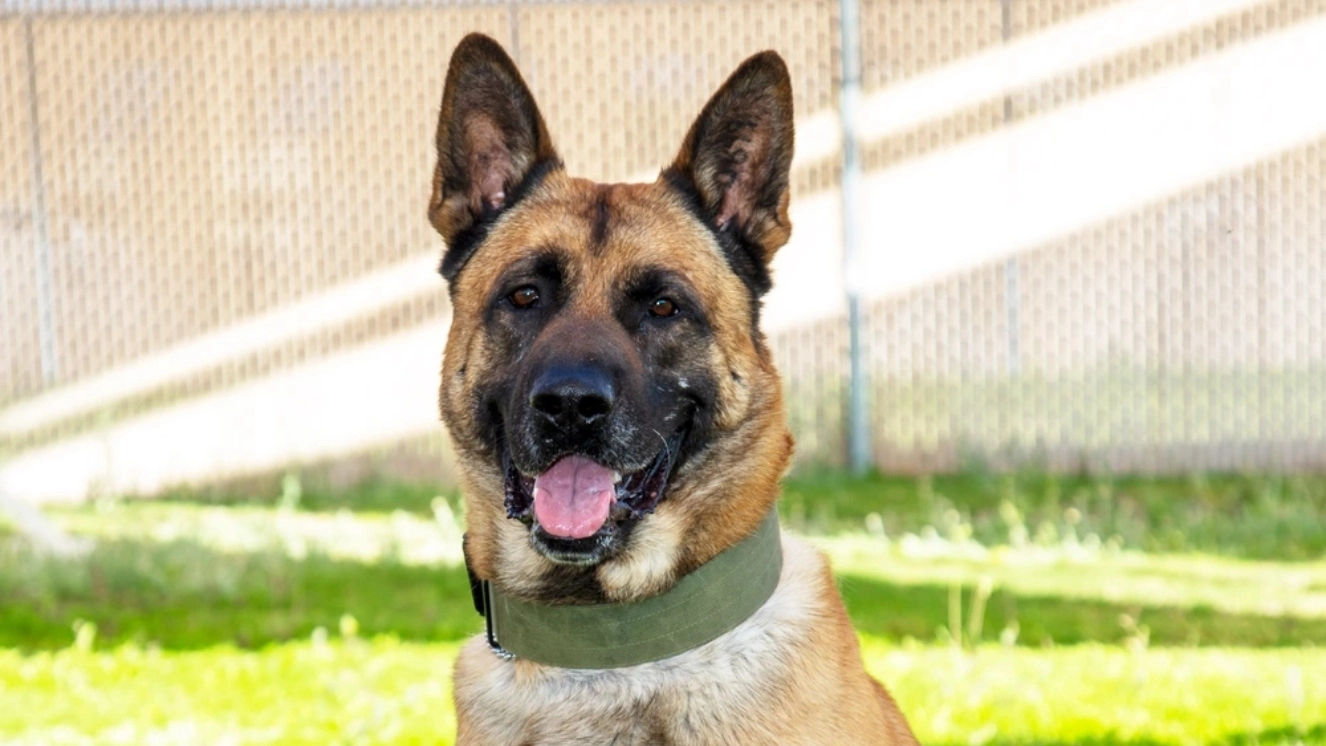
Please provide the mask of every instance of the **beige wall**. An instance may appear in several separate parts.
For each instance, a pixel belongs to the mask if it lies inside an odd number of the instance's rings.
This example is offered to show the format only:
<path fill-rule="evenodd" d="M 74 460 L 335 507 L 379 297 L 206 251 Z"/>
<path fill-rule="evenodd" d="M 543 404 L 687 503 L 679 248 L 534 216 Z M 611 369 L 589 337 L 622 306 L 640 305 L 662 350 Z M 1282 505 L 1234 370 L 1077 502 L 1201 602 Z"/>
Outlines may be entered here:
<path fill-rule="evenodd" d="M 441 248 L 423 217 L 432 165 L 432 136 L 446 58 L 464 32 L 482 30 L 506 44 L 527 76 L 571 171 L 609 181 L 645 174 L 668 162 L 703 100 L 742 58 L 762 48 L 779 49 L 792 67 L 799 123 L 832 116 L 838 93 L 837 2 L 796 0 L 787 2 L 543 3 L 463 7 L 44 14 L 0 18 L 0 403 L 82 384 L 177 346 L 318 299 Z M 896 469 L 952 468 L 966 458 L 1043 458 L 1063 468 L 1233 468 L 1313 465 L 1326 445 L 1326 209 L 1326 141 L 1314 140 L 1041 243 L 871 302 L 866 325 L 874 377 L 876 452 L 881 465 Z M 863 143 L 868 172 L 878 175 L 1068 109 L 1326 14 L 1320 0 L 1272 0 L 1203 21 Z M 864 87 L 870 96 L 1122 4 L 1092 0 L 1023 0 L 952 2 L 862 0 Z M 441 281 L 412 287 L 355 318 L 237 358 L 210 360 L 171 386 L 156 386 L 29 432 L 0 434 L 0 447 L 25 450 L 92 427 L 262 379 L 446 317 Z M 802 462 L 842 460 L 846 331 L 821 302 L 800 327 L 783 321 L 773 343 L 789 387 L 789 408 Z M 800 162 L 793 178 L 801 228 L 788 249 L 774 316 L 796 320 L 798 298 L 842 292 L 838 285 L 811 286 L 804 268 L 839 263 L 835 148 L 823 159 Z M 39 349 L 35 213 L 40 192 L 48 223 L 56 381 L 43 382 Z M 41 151 L 34 159 L 29 108 L 35 94 Z M 907 204 L 866 204 L 881 220 Z M 28 70 L 26 25 L 30 23 L 36 68 Z M 872 245 L 866 250 L 890 256 L 906 247 Z M 31 180 L 39 160 L 42 190 Z"/>
<path fill-rule="evenodd" d="M 19 20 L 0 20 L 0 279 L 0 360 L 0 403 L 8 402 L 16 396 L 37 390 L 42 384 L 37 312 L 37 282 L 34 253 L 37 236 L 32 151 L 32 130 L 25 25 Z"/>
<path fill-rule="evenodd" d="M 54 334 L 60 381 L 70 381 L 316 292 L 437 244 L 422 216 L 432 168 L 431 137 L 446 57 L 464 32 L 480 29 L 503 39 L 508 29 L 505 10 L 408 11 L 46 16 L 33 21 L 42 150 L 56 298 Z M 26 63 L 10 54 L 1 75 L 26 80 Z M 32 392 L 33 372 L 25 369 L 12 385 L 19 394 Z M 23 199 L 32 192 L 6 177 L 5 189 Z M 26 177 L 26 159 L 5 158 Z"/>

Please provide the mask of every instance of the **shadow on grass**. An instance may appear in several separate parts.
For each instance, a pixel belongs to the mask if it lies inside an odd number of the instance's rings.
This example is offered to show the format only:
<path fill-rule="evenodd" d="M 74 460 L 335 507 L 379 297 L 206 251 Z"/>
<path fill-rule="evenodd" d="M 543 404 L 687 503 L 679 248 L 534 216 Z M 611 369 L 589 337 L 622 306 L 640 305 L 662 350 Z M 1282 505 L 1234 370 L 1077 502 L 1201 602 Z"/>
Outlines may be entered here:
<path fill-rule="evenodd" d="M 8 544 L 0 545 L 0 646 L 30 651 L 64 648 L 72 644 L 76 619 L 96 623 L 99 648 L 128 642 L 174 649 L 192 649 L 228 643 L 247 648 L 309 636 L 319 626 L 336 635 L 343 614 L 355 617 L 360 636 L 391 635 L 410 641 L 454 641 L 478 632 L 482 621 L 474 612 L 464 567 L 419 567 L 392 561 L 373 563 L 336 560 L 315 553 L 299 561 L 277 552 L 246 554 L 219 553 L 193 542 L 102 541 L 90 556 L 77 562 L 36 559 Z M 1124 613 L 1150 627 L 1151 645 L 1191 645 L 1290 646 L 1326 639 L 1326 620 L 1299 620 L 1223 614 L 1208 609 L 1144 608 L 1075 599 L 1024 597 L 997 591 L 988 602 L 983 626 L 986 639 L 997 639 L 1000 630 L 1015 619 L 1020 627 L 1018 644 L 1120 642 L 1127 634 L 1118 621 Z M 949 587 L 932 585 L 900 585 L 848 574 L 839 581 L 852 618 L 859 631 L 887 639 L 932 640 L 949 615 Z"/>
<path fill-rule="evenodd" d="M 66 648 L 72 641 L 75 619 L 96 623 L 98 648 L 129 642 L 173 649 L 192 649 L 228 643 L 247 648 L 307 637 L 319 626 L 336 635 L 342 615 L 354 616 L 360 636 L 388 634 L 415 641 L 459 640 L 478 631 L 481 622 L 473 608 L 467 576 L 463 567 L 419 567 L 392 561 L 369 563 L 337 560 L 313 553 L 300 561 L 275 552 L 247 554 L 220 553 L 186 540 L 161 544 L 103 540 L 87 559 L 76 562 L 37 560 L 0 552 L 0 646 L 34 650 Z"/>
<path fill-rule="evenodd" d="M 1270 647 L 1318 644 L 1326 637 L 1326 619 L 1301 619 L 1220 613 L 1208 607 L 1185 608 L 1126 605 L 1072 598 L 1018 596 L 1007 591 L 995 591 L 987 602 L 981 627 L 984 640 L 998 640 L 1003 629 L 1016 623 L 1019 645 L 1068 644 L 1088 642 L 1121 643 L 1131 634 L 1122 623 L 1124 615 L 1148 629 L 1150 645 L 1180 646 L 1185 645 Z M 873 578 L 846 574 L 837 579 L 853 622 L 859 631 L 892 640 L 910 637 L 923 641 L 934 640 L 940 627 L 949 624 L 950 588 L 946 586 L 893 584 Z M 963 629 L 970 629 L 971 588 L 962 593 Z"/>

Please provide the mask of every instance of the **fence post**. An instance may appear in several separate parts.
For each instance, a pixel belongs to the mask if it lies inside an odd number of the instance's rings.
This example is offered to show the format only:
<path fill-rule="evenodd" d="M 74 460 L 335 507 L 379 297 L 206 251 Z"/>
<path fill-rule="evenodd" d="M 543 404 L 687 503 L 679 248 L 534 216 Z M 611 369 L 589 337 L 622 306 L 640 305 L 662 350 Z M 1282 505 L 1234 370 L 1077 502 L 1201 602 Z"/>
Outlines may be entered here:
<path fill-rule="evenodd" d="M 1011 384 L 1019 375 L 1021 367 L 1020 340 L 1020 264 L 1017 254 L 1007 258 L 1004 269 L 1005 277 L 1006 365 L 1006 373 Z M 1001 0 L 1001 31 L 1002 43 L 1007 45 L 1012 37 L 1012 0 Z M 1003 101 L 1002 124 L 1007 127 L 1012 121 L 1012 95 L 1006 94 Z"/>
<path fill-rule="evenodd" d="M 34 254 L 36 269 L 36 280 L 41 371 L 43 384 L 50 386 L 58 377 L 58 365 L 54 335 L 51 251 L 41 147 L 35 48 L 32 16 L 27 16 L 24 23 L 29 102 L 31 162 L 34 196 L 33 214 L 35 239 Z"/>
<path fill-rule="evenodd" d="M 848 450 L 851 471 L 856 474 L 864 473 L 872 464 L 871 425 L 868 391 L 868 371 L 862 331 L 862 314 L 861 283 L 859 275 L 860 253 L 857 219 L 861 168 L 856 126 L 861 80 L 860 20 L 859 0 L 840 0 L 841 62 L 840 118 L 842 139 L 842 172 L 840 185 L 842 210 L 843 268 L 848 308 L 850 368 L 849 375 Z"/>

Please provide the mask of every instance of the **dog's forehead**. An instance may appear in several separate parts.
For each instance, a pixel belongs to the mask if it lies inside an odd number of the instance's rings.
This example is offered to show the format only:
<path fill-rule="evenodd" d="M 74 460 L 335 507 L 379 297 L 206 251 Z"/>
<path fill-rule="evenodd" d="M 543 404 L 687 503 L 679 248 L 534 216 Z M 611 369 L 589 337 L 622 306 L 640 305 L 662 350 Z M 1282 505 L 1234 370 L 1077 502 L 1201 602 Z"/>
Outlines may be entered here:
<path fill-rule="evenodd" d="M 665 269 L 688 280 L 706 305 L 725 307 L 745 293 L 731 291 L 742 283 L 730 269 L 713 235 L 690 210 L 680 195 L 661 182 L 641 184 L 605 184 L 554 174 L 495 223 L 484 242 L 456 280 L 464 285 L 459 296 L 482 302 L 513 265 L 534 256 L 552 253 L 562 258 L 569 280 L 578 286 L 614 287 L 640 269 Z"/>

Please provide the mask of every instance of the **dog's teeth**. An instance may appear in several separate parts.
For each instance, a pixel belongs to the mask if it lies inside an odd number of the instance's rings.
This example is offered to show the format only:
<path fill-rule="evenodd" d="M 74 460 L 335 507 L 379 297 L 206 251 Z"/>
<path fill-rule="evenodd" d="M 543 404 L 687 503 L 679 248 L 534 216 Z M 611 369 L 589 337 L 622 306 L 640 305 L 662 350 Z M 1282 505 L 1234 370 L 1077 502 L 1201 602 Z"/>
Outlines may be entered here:
<path fill-rule="evenodd" d="M 619 484 L 622 480 L 622 476 L 620 472 L 614 471 L 612 475 L 613 480 L 613 484 Z"/>

